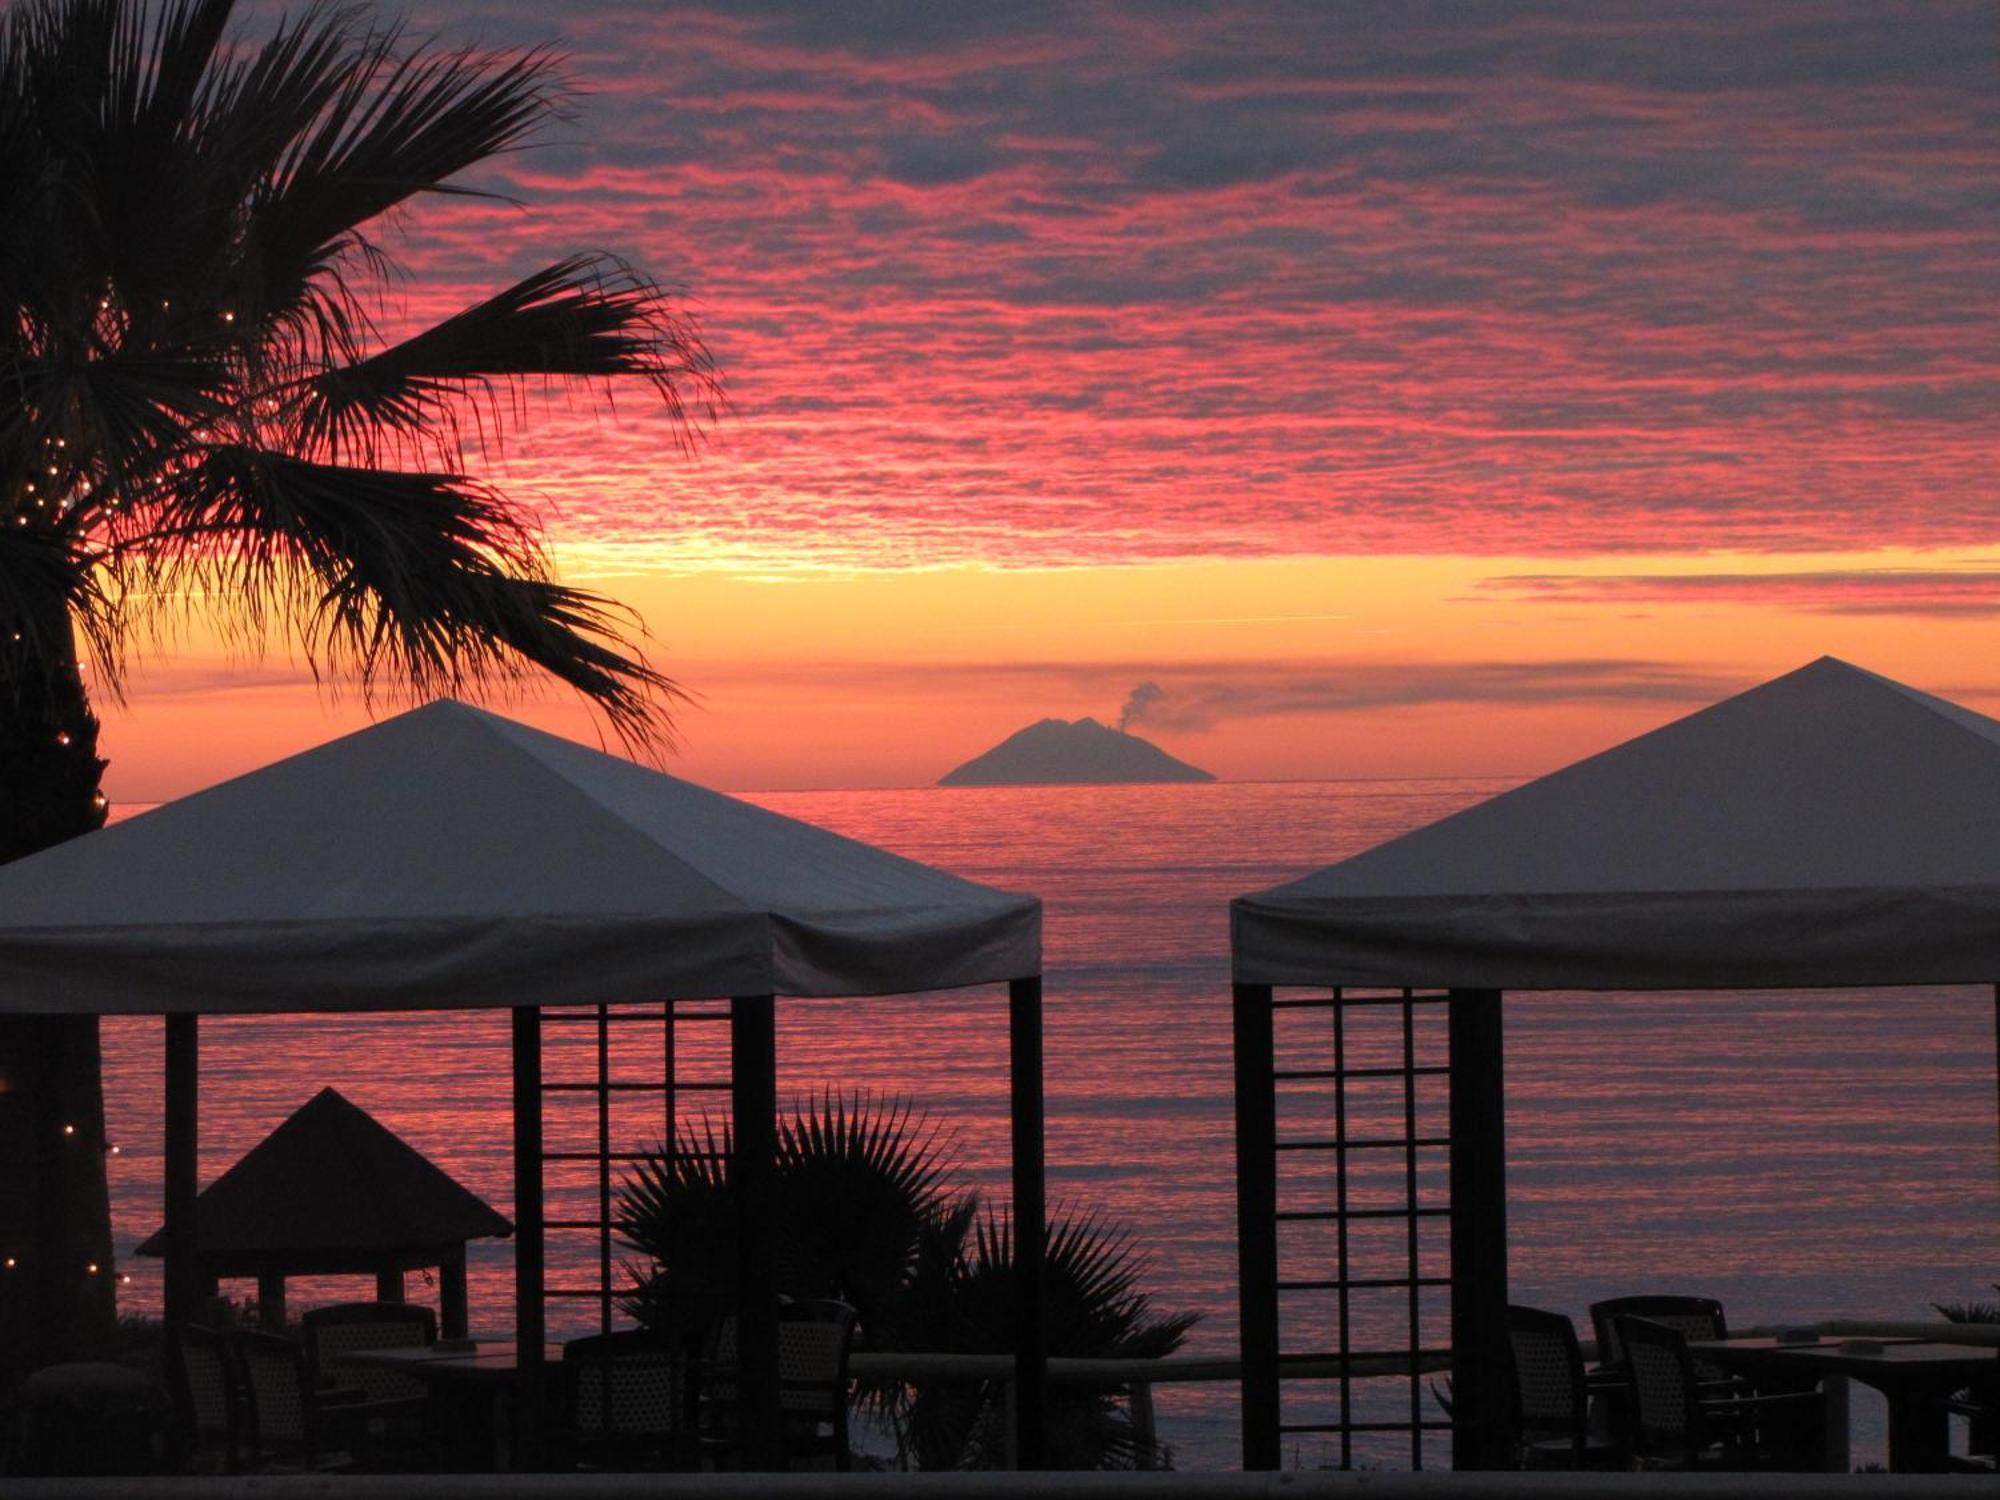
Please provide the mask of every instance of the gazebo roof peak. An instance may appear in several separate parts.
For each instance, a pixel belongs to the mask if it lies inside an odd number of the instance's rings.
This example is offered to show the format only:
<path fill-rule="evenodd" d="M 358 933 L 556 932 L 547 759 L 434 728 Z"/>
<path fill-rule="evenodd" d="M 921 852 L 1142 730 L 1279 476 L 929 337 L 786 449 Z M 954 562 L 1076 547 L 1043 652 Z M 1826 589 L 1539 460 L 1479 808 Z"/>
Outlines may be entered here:
<path fill-rule="evenodd" d="M 2000 956 L 1943 936 L 1968 892 L 2000 899 L 2000 722 L 1832 657 L 1824 658 L 1290 883 L 1237 899 L 1233 912 L 1237 977 L 1243 981 L 1493 985 L 1534 989 L 1926 982 L 1989 979 L 2000 973 Z"/>

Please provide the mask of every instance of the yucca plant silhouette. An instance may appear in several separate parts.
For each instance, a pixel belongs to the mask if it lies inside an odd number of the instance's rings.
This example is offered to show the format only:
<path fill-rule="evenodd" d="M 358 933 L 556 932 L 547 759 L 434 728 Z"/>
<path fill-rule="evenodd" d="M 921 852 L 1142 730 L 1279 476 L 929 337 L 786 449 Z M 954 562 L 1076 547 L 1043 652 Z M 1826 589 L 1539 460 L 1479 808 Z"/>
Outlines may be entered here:
<path fill-rule="evenodd" d="M 826 1093 L 796 1105 L 778 1121 L 773 1214 L 778 1291 L 796 1298 L 836 1297 L 854 1305 L 869 1348 L 1006 1354 L 1013 1350 L 1013 1237 L 1006 1218 L 982 1210 L 976 1193 L 957 1186 L 950 1136 L 900 1099 Z M 624 1306 L 643 1323 L 673 1331 L 691 1345 L 734 1297 L 739 1244 L 727 1168 L 729 1132 L 704 1122 L 683 1131 L 673 1150 L 639 1162 L 621 1188 L 616 1217 L 621 1238 L 640 1256 Z M 1179 1348 L 1197 1315 L 1157 1316 L 1137 1284 L 1144 1267 L 1128 1236 L 1088 1213 L 1067 1213 L 1046 1228 L 1050 1351 L 1061 1356 L 1155 1357 Z M 866 1386 L 862 1404 L 894 1427 L 906 1459 L 925 1469 L 1000 1467 L 1006 1446 L 1004 1388 L 996 1384 L 956 1381 Z M 1121 1468 L 1148 1459 L 1115 1392 L 1057 1386 L 1050 1401 L 1051 1455 L 1061 1468 Z"/>
<path fill-rule="evenodd" d="M 904 1100 L 827 1092 L 796 1105 L 777 1121 L 774 1219 L 780 1236 L 774 1248 L 778 1291 L 793 1298 L 836 1298 L 854 1305 L 864 1330 L 876 1329 L 909 1279 L 921 1238 L 951 1216 L 954 1198 L 944 1133 Z M 730 1131 L 702 1120 L 683 1131 L 674 1151 L 656 1153 L 636 1165 L 621 1188 L 615 1219 L 622 1240 L 645 1258 L 628 1305 L 641 1321 L 698 1335 L 719 1308 L 733 1302 L 740 1246 L 727 1166 Z"/>
<path fill-rule="evenodd" d="M 1052 1357 L 1159 1358 L 1180 1348 L 1199 1314 L 1157 1315 L 1138 1284 L 1146 1265 L 1128 1233 L 1086 1210 L 1063 1212 L 1045 1228 L 1049 1350 Z M 926 1242 L 906 1297 L 896 1305 L 903 1319 L 889 1331 L 893 1346 L 977 1353 L 1010 1353 L 1013 1339 L 1014 1228 L 1006 1217 L 986 1211 L 959 1215 Z M 922 1469 L 1003 1467 L 1007 1430 L 1005 1388 L 996 1383 L 927 1382 L 907 1388 L 895 1415 L 905 1444 Z M 1162 1453 L 1146 1448 L 1118 1391 L 1064 1383 L 1050 1387 L 1048 1449 L 1053 1468 L 1120 1469 L 1162 1463 Z"/>

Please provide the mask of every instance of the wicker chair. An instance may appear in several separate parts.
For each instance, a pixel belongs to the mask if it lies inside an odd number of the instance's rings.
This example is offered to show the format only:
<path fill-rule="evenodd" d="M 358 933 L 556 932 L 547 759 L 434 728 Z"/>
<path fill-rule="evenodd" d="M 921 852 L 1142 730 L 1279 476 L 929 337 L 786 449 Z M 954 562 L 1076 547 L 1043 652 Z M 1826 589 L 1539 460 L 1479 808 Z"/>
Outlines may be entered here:
<path fill-rule="evenodd" d="M 794 1469 L 828 1462 L 839 1473 L 852 1469 L 847 1417 L 849 1377 L 848 1366 L 857 1316 L 850 1304 L 831 1300 L 784 1303 L 779 1308 L 779 1397 L 787 1466 Z M 734 1314 L 720 1318 L 705 1357 L 707 1429 L 723 1463 L 741 1462 L 740 1395 L 737 1381 L 738 1329 Z"/>
<path fill-rule="evenodd" d="M 425 1347 L 436 1343 L 436 1316 L 428 1306 L 398 1302 L 352 1302 L 314 1308 L 302 1315 L 301 1329 L 318 1389 L 334 1387 L 360 1392 L 360 1404 L 342 1410 L 365 1467 L 397 1470 L 432 1467 L 436 1456 L 427 1427 L 430 1391 L 422 1382 L 403 1372 L 351 1361 L 344 1356 L 368 1350 Z"/>
<path fill-rule="evenodd" d="M 1607 1438 L 1593 1438 L 1590 1429 L 1591 1382 L 1585 1373 L 1581 1350 L 1572 1322 L 1566 1315 L 1523 1306 L 1508 1306 L 1507 1319 L 1513 1370 L 1513 1401 L 1518 1463 L 1524 1468 L 1608 1469 L 1622 1466 L 1629 1455 L 1623 1443 Z"/>
<path fill-rule="evenodd" d="M 226 1335 L 206 1326 L 192 1323 L 168 1324 L 165 1372 L 188 1467 L 198 1472 L 232 1472 L 239 1466 L 242 1443 L 243 1402 L 236 1365 Z"/>
<path fill-rule="evenodd" d="M 305 1345 L 294 1340 L 254 1330 L 237 1330 L 230 1338 L 244 1393 L 246 1446 L 260 1468 L 278 1473 L 290 1469 L 320 1471 L 349 1468 L 353 1461 L 345 1446 L 345 1434 L 338 1417 L 339 1402 L 317 1386 Z"/>
<path fill-rule="evenodd" d="M 1719 1340 L 1729 1337 L 1722 1304 L 1714 1299 L 1692 1296 L 1659 1294 L 1620 1297 L 1593 1303 L 1589 1310 L 1601 1368 L 1622 1369 L 1625 1359 L 1617 1324 L 1621 1317 L 1638 1317 L 1674 1329 L 1692 1340 Z M 1703 1365 L 1703 1380 L 1730 1380 L 1722 1371 Z"/>
<path fill-rule="evenodd" d="M 857 1318 L 856 1309 L 843 1302 L 824 1300 L 794 1304 L 779 1310 L 779 1369 L 780 1403 L 784 1417 L 788 1460 L 793 1469 L 826 1458 L 838 1472 L 849 1472 L 851 1465 L 847 1417 L 849 1378 L 848 1366 Z"/>
<path fill-rule="evenodd" d="M 567 1465 L 608 1469 L 696 1468 L 699 1451 L 687 1358 L 667 1339 L 649 1330 L 629 1330 L 571 1340 L 563 1350 L 564 1431 Z"/>
<path fill-rule="evenodd" d="M 314 1308 L 304 1314 L 300 1325 L 315 1373 L 321 1383 L 360 1388 L 371 1404 L 411 1403 L 420 1408 L 428 1393 L 421 1381 L 401 1372 L 347 1362 L 343 1357 L 356 1351 L 427 1346 L 436 1343 L 436 1318 L 430 1307 L 398 1302 L 354 1302 Z"/>
<path fill-rule="evenodd" d="M 1651 1320 L 1627 1315 L 1617 1318 L 1616 1336 L 1632 1381 L 1635 1416 L 1633 1450 L 1642 1467 L 1682 1469 L 1711 1468 L 1738 1470 L 1813 1467 L 1805 1455 L 1814 1446 L 1804 1435 L 1824 1430 L 1824 1399 L 1815 1391 L 1772 1395 L 1710 1394 L 1682 1331 Z"/>

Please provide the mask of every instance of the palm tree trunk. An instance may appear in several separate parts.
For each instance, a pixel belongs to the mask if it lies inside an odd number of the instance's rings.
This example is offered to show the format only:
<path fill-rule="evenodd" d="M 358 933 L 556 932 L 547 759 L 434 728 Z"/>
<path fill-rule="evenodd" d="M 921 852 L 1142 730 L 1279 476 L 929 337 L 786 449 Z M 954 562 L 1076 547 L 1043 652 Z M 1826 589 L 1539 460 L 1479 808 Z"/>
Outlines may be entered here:
<path fill-rule="evenodd" d="M 26 1370 L 64 1360 L 103 1356 L 111 1347 L 115 1326 L 115 1268 L 112 1258 L 98 1028 L 96 1016 L 0 1016 L 0 1393 L 9 1390 Z M 40 636 L 63 644 L 55 660 L 0 655 L 0 860 L 12 860 L 99 827 L 105 818 L 96 730 L 65 617 Z"/>

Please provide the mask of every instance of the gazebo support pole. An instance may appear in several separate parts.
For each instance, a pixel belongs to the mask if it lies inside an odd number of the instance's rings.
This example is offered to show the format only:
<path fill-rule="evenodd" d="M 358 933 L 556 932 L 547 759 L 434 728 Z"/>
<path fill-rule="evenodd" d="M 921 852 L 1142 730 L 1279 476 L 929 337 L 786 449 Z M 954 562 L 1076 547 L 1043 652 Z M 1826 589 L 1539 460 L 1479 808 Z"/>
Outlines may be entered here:
<path fill-rule="evenodd" d="M 777 1294 L 773 1237 L 778 1228 L 773 1208 L 775 1181 L 776 1053 L 774 996 L 733 997 L 731 1004 L 731 1087 L 733 1154 L 730 1167 L 738 1216 L 738 1300 L 740 1420 L 746 1470 L 775 1471 L 785 1466 L 779 1412 Z"/>
<path fill-rule="evenodd" d="M 1046 1191 L 1042 981 L 1039 976 L 1010 981 L 1009 994 L 1013 1216 L 1016 1266 L 1014 1459 L 1017 1469 L 1036 1470 L 1047 1467 Z"/>
<path fill-rule="evenodd" d="M 195 1320 L 200 1310 L 201 1283 L 196 1232 L 196 1203 L 198 1188 L 198 1097 L 199 1087 L 198 1016 L 192 1013 L 175 1013 L 164 1016 L 164 1213 L 166 1232 L 165 1315 L 170 1326 Z"/>
<path fill-rule="evenodd" d="M 518 1350 L 519 1421 L 515 1468 L 532 1471 L 540 1465 L 542 1451 L 544 1402 L 545 1284 L 541 1012 L 537 1006 L 521 1006 L 512 1009 L 514 1148 L 515 1288 L 515 1321 Z"/>
<path fill-rule="evenodd" d="M 1504 1117 L 1502 996 L 1499 990 L 1452 989 L 1449 1002 L 1450 1220 L 1453 1464 L 1459 1470 L 1492 1470 L 1511 1466 L 1506 1313 L 1508 1290 Z"/>
<path fill-rule="evenodd" d="M 1233 993 L 1241 1384 L 1242 1462 L 1245 1470 L 1277 1470 L 1281 1461 L 1279 1351 L 1276 1133 L 1272 986 L 1236 984 Z"/>
<path fill-rule="evenodd" d="M 461 1242 L 441 1250 L 438 1270 L 439 1290 L 440 1336 L 449 1339 L 462 1339 L 468 1336 L 469 1306 L 465 1244 Z"/>

